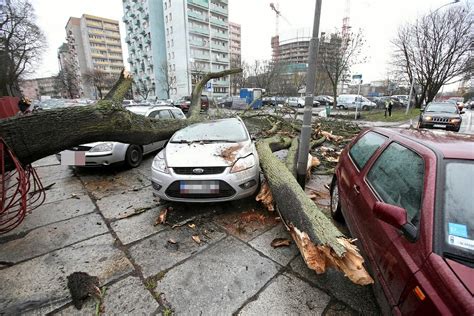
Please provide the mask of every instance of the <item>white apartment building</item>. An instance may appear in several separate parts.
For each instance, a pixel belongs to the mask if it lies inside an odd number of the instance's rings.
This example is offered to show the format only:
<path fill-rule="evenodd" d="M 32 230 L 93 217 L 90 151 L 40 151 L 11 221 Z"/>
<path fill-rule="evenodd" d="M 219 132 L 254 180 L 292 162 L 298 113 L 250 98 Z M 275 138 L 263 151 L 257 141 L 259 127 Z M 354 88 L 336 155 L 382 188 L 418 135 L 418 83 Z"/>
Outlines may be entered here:
<path fill-rule="evenodd" d="M 203 73 L 214 71 L 221 71 L 230 68 L 229 44 L 228 0 L 123 0 L 124 6 L 124 20 L 127 26 L 127 42 L 129 46 L 131 70 L 136 81 L 146 81 L 148 76 L 155 81 L 155 89 L 157 98 L 168 98 L 167 92 L 163 91 L 161 81 L 166 80 L 169 87 L 169 97 L 176 100 L 184 96 L 191 95 L 194 85 Z M 208 95 L 216 97 L 229 95 L 229 77 L 212 81 L 212 88 L 203 92 Z M 166 79 L 160 75 L 161 71 L 155 66 L 155 61 L 165 62 L 167 66 L 166 71 Z M 152 13 L 158 16 L 161 10 L 162 20 L 158 18 L 152 23 L 144 23 L 142 16 L 150 15 L 150 22 Z M 139 34 L 149 34 L 150 44 L 146 45 L 138 46 L 142 41 Z M 146 65 L 151 63 L 154 65 L 148 74 Z M 134 27 L 129 27 L 133 22 L 146 28 Z M 164 40 L 159 40 L 159 36 L 153 34 L 160 34 L 164 35 Z M 145 64 L 145 71 L 140 71 L 144 68 L 141 66 Z M 147 57 L 143 54 L 149 50 Z"/>

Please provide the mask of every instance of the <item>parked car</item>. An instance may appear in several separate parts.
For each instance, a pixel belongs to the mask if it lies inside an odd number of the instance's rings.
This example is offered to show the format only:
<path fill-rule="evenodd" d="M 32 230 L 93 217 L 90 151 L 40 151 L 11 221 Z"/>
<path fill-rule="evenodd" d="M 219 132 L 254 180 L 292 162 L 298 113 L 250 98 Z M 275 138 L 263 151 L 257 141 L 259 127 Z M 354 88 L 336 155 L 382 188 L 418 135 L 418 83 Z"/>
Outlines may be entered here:
<path fill-rule="evenodd" d="M 320 105 L 324 106 L 328 106 L 328 105 L 332 106 L 334 102 L 334 98 L 330 96 L 323 95 L 319 95 L 319 96 L 314 97 L 315 101 L 318 101 Z"/>
<path fill-rule="evenodd" d="M 419 119 L 419 128 L 437 128 L 454 131 L 458 132 L 462 123 L 462 118 L 461 114 L 464 114 L 464 111 L 459 111 L 457 105 L 452 103 L 446 102 L 431 102 L 421 111 Z"/>
<path fill-rule="evenodd" d="M 187 113 L 191 104 L 191 97 L 189 96 L 185 96 L 178 101 L 178 107 L 185 113 Z M 209 100 L 207 96 L 205 95 L 201 95 L 201 111 L 208 111 L 209 107 Z"/>
<path fill-rule="evenodd" d="M 187 202 L 211 202 L 235 200 L 253 195 L 257 190 L 259 183 L 259 161 L 255 146 L 241 118 L 230 118 L 194 124 L 178 131 L 174 134 L 164 149 L 157 154 L 152 165 L 152 184 L 155 195 L 164 200 Z"/>
<path fill-rule="evenodd" d="M 229 96 L 228 96 L 217 99 L 217 101 L 218 107 L 225 108 L 231 108 L 233 103 L 233 97 Z"/>
<path fill-rule="evenodd" d="M 79 166 L 106 166 L 117 163 L 124 163 L 130 168 L 138 167 L 141 163 L 144 155 L 155 151 L 163 147 L 166 140 L 163 140 L 143 146 L 110 141 L 83 144 L 61 152 L 56 155 L 57 159 L 64 164 Z M 153 107 L 143 106 L 131 106 L 126 109 L 138 115 L 143 115 L 147 117 L 159 119 L 187 119 L 182 111 L 176 107 L 164 106 Z M 73 156 L 75 159 L 64 158 Z"/>
<path fill-rule="evenodd" d="M 384 314 L 403 315 L 474 315 L 473 293 L 474 289 L 474 197 L 472 193 L 472 180 L 474 176 L 474 136 L 416 130 L 372 128 L 361 133 L 342 151 L 331 186 L 331 215 L 338 220 L 344 219 L 353 238 L 356 238 L 376 283 L 375 289 Z"/>
<path fill-rule="evenodd" d="M 376 108 L 377 104 L 360 95 L 351 95 L 347 94 L 345 95 L 339 95 L 337 99 L 337 106 L 338 108 L 349 109 L 356 109 L 356 106 L 358 109 L 367 110 Z"/>
<path fill-rule="evenodd" d="M 286 102 L 286 103 L 288 106 L 301 108 L 305 106 L 305 98 L 303 97 L 289 97 Z M 320 105 L 321 104 L 317 101 L 313 99 L 313 107 L 316 107 Z"/>
<path fill-rule="evenodd" d="M 133 100 L 123 100 L 122 105 L 125 107 L 136 105 L 138 104 Z"/>
<path fill-rule="evenodd" d="M 392 95 L 391 97 L 396 99 L 400 101 L 405 107 L 408 103 L 409 95 Z"/>
<path fill-rule="evenodd" d="M 464 104 L 464 98 L 460 97 L 452 97 L 448 99 L 447 102 L 451 103 L 456 104 L 459 110 L 462 111 L 465 105 Z"/>

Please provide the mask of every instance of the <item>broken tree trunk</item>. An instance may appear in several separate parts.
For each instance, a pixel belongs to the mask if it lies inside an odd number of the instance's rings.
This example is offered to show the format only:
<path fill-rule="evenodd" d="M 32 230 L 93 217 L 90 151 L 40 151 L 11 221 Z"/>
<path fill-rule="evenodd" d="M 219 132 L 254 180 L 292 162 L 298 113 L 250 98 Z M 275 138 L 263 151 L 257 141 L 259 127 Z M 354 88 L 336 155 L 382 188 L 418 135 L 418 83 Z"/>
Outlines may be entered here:
<path fill-rule="evenodd" d="M 345 238 L 315 204 L 308 198 L 284 163 L 279 160 L 273 153 L 271 148 L 280 142 L 280 137 L 274 137 L 257 142 L 257 149 L 260 160 L 260 164 L 268 182 L 280 214 L 290 229 L 290 233 L 297 244 L 308 267 L 321 274 L 329 267 L 333 267 L 343 272 L 353 283 L 364 285 L 374 282 L 363 266 L 363 259 L 351 241 Z"/>
<path fill-rule="evenodd" d="M 204 88 L 209 80 L 215 79 L 242 72 L 242 68 L 234 68 L 218 72 L 214 72 L 205 74 L 202 79 L 198 82 L 193 90 L 190 109 L 189 108 L 190 117 L 195 117 L 199 115 L 201 107 L 201 95 Z"/>

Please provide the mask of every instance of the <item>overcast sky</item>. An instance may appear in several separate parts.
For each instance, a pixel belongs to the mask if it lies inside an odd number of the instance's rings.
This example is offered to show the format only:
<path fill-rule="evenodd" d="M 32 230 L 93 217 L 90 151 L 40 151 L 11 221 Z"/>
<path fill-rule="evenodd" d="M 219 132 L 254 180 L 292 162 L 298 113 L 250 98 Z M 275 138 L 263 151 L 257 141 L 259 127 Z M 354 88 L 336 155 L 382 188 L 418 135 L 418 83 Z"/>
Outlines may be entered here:
<path fill-rule="evenodd" d="M 350 0 L 350 23 L 354 30 L 360 28 L 364 31 L 367 40 L 366 53 L 368 60 L 365 64 L 354 67 L 353 72 L 363 74 L 365 82 L 386 78 L 392 47 L 390 41 L 394 37 L 399 26 L 414 19 L 420 15 L 450 2 L 450 0 Z M 229 20 L 242 25 L 242 50 L 243 60 L 250 61 L 257 59 L 271 59 L 270 37 L 275 34 L 275 16 L 269 5 L 271 1 L 277 3 L 284 19 L 280 18 L 279 28 L 281 34 L 286 34 L 297 29 L 311 30 L 313 21 L 315 0 L 229 0 Z M 57 57 L 56 53 L 57 49 L 65 39 L 65 26 L 70 16 L 80 17 L 83 13 L 119 20 L 121 24 L 122 45 L 124 49 L 124 61 L 129 69 L 126 59 L 128 55 L 127 47 L 124 41 L 125 33 L 124 25 L 122 21 L 123 9 L 121 0 L 31 0 L 36 12 L 38 23 L 46 35 L 49 47 L 38 70 L 35 75 L 39 77 L 54 75 L 58 72 Z M 346 0 L 323 0 L 320 31 L 330 32 L 342 26 Z M 472 4 L 474 0 L 461 0 Z"/>

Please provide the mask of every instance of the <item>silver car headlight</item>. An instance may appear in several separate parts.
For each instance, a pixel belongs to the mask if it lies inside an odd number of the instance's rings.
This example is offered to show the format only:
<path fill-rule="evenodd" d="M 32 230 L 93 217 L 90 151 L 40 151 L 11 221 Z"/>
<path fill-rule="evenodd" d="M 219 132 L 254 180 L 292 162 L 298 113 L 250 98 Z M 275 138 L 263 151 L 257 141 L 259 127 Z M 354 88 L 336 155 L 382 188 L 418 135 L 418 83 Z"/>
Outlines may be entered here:
<path fill-rule="evenodd" d="M 255 158 L 253 154 L 243 158 L 239 158 L 234 164 L 230 172 L 233 173 L 234 173 L 246 170 L 251 168 L 255 166 L 256 162 Z"/>
<path fill-rule="evenodd" d="M 164 151 L 160 151 L 155 157 L 153 161 L 152 168 L 164 173 L 169 173 L 168 169 L 166 165 L 166 162 L 164 158 Z"/>
<path fill-rule="evenodd" d="M 111 143 L 102 143 L 95 146 L 88 151 L 90 152 L 103 152 L 112 151 L 113 147 L 114 144 L 110 142 Z"/>

